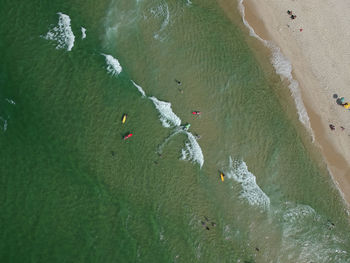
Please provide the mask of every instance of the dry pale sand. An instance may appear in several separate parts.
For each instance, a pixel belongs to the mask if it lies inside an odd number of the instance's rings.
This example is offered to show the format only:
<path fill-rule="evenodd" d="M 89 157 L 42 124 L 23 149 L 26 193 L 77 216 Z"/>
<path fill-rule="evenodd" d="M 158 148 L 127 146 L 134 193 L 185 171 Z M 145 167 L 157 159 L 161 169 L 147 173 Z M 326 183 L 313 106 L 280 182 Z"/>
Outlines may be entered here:
<path fill-rule="evenodd" d="M 310 119 L 311 127 L 315 136 L 315 142 L 320 148 L 330 171 L 346 202 L 350 205 L 350 111 L 337 104 L 332 94 L 345 97 L 345 101 L 350 101 L 350 1 L 346 0 L 244 0 L 243 4 L 245 8 L 245 18 L 259 36 L 276 44 L 290 61 L 293 68 L 293 76 L 299 83 L 303 101 Z M 293 21 L 287 13 L 289 9 L 297 16 Z M 333 124 L 336 128 L 333 132 L 328 125 Z M 345 127 L 343 131 L 340 126 Z M 222 4 L 226 0 L 221 0 Z"/>

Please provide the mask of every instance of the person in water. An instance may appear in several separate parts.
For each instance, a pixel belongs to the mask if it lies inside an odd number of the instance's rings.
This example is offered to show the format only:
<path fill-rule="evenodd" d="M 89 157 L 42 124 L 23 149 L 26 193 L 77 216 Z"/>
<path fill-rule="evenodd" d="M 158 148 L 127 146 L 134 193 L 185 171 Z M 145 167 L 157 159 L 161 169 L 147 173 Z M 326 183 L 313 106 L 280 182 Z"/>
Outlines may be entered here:
<path fill-rule="evenodd" d="M 175 78 L 175 82 L 179 85 L 181 85 L 181 81 L 180 81 L 176 79 Z"/>

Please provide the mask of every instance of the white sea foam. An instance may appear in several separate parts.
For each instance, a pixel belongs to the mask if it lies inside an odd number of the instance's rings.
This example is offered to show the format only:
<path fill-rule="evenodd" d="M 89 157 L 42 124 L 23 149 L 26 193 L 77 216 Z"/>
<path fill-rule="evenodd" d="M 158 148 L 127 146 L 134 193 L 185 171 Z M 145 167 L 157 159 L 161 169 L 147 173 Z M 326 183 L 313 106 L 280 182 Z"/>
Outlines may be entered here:
<path fill-rule="evenodd" d="M 107 71 L 113 75 L 119 75 L 121 73 L 122 69 L 122 68 L 118 60 L 113 57 L 113 56 L 105 54 L 101 54 L 104 56 L 105 56 L 107 65 Z"/>
<path fill-rule="evenodd" d="M 162 154 L 163 150 L 163 149 L 167 144 L 170 140 L 172 138 L 176 135 L 183 132 L 183 131 L 184 130 L 179 127 L 177 127 L 174 132 L 167 137 L 162 144 L 159 145 L 157 152 L 158 154 Z"/>
<path fill-rule="evenodd" d="M 81 26 L 82 39 L 85 39 L 86 37 L 86 28 L 82 27 Z"/>
<path fill-rule="evenodd" d="M 240 197 L 247 200 L 250 205 L 255 205 L 267 209 L 270 205 L 270 200 L 268 196 L 263 192 L 256 182 L 256 177 L 249 171 L 247 166 L 244 161 L 233 161 L 230 156 L 229 170 L 226 172 L 226 176 L 233 179 L 241 184 L 242 190 L 240 194 Z"/>
<path fill-rule="evenodd" d="M 13 100 L 6 98 L 6 101 L 11 104 L 15 105 L 16 104 Z"/>
<path fill-rule="evenodd" d="M 170 102 L 159 101 L 158 99 L 154 97 L 150 97 L 150 99 L 154 104 L 160 115 L 160 119 L 162 123 L 163 126 L 168 128 L 172 126 L 180 126 L 181 124 L 181 119 L 172 111 L 171 104 Z"/>
<path fill-rule="evenodd" d="M 275 69 L 277 74 L 279 74 L 282 78 L 286 78 L 289 81 L 290 85 L 288 86 L 294 99 L 298 113 L 299 119 L 310 132 L 312 136 L 314 136 L 311 127 L 308 115 L 303 102 L 299 88 L 298 82 L 293 78 L 292 73 L 292 66 L 289 60 L 284 56 L 279 47 L 278 47 L 273 43 L 269 41 L 262 39 L 254 30 L 245 19 L 245 9 L 243 3 L 244 0 L 239 0 L 238 6 L 241 13 L 242 19 L 244 24 L 249 30 L 250 35 L 258 39 L 259 40 L 272 51 L 271 62 Z"/>
<path fill-rule="evenodd" d="M 276 213 L 280 212 L 283 219 L 282 224 L 282 235 L 281 250 L 279 254 L 278 262 L 284 262 L 290 258 L 293 258 L 297 262 L 318 262 L 322 263 L 335 262 L 348 262 L 348 252 L 343 249 L 347 247 L 345 240 L 340 237 L 334 230 L 326 229 L 327 225 L 325 223 L 326 219 L 321 217 L 313 208 L 307 205 L 298 204 L 298 205 L 287 202 L 286 207 Z"/>
<path fill-rule="evenodd" d="M 65 48 L 68 50 L 66 51 L 71 51 L 74 45 L 75 37 L 71 28 L 71 20 L 69 16 L 65 14 L 58 12 L 59 18 L 58 25 L 53 28 L 44 36 L 43 37 L 48 40 L 52 40 L 57 42 L 56 50 L 57 49 Z"/>
<path fill-rule="evenodd" d="M 137 88 L 140 93 L 141 93 L 142 97 L 146 97 L 145 91 L 143 90 L 141 86 L 137 85 L 132 79 L 131 81 L 136 88 Z"/>
<path fill-rule="evenodd" d="M 4 132 L 7 130 L 7 126 L 8 124 L 6 119 L 0 116 L 0 121 L 4 124 L 2 125 L 3 127 L 2 128 Z"/>
<path fill-rule="evenodd" d="M 191 132 L 184 131 L 186 134 L 188 138 L 188 140 L 185 144 L 185 148 L 182 149 L 182 155 L 181 159 L 184 160 L 193 161 L 191 162 L 196 162 L 200 165 L 200 169 L 202 167 L 204 163 L 204 159 L 203 154 L 201 148 L 198 143 L 196 139 Z"/>
<path fill-rule="evenodd" d="M 154 34 L 154 38 L 162 41 L 164 38 L 161 37 L 160 34 L 168 25 L 170 20 L 170 14 L 168 5 L 166 2 L 162 2 L 164 3 L 158 6 L 159 7 L 153 8 L 151 9 L 151 13 L 156 17 L 162 17 L 163 19 L 160 29 L 157 33 Z"/>
<path fill-rule="evenodd" d="M 191 0 L 187 0 L 187 3 L 186 3 L 188 6 L 192 5 L 192 1 Z"/>

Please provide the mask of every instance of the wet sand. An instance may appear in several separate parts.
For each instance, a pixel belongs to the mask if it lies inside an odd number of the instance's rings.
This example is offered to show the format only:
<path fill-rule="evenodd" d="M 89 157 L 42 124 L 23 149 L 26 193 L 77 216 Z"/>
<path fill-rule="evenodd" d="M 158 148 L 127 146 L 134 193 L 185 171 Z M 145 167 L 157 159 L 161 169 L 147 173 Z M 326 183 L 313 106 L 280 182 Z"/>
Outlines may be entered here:
<path fill-rule="evenodd" d="M 263 0 L 244 0 L 243 4 L 245 8 L 245 18 L 259 36 L 264 39 L 272 42 L 281 48 L 282 53 L 290 60 L 293 68 L 293 77 L 298 81 L 304 104 L 310 119 L 310 123 L 315 137 L 315 143 L 320 149 L 336 184 L 341 192 L 345 201 L 350 205 L 350 111 L 337 104 L 332 94 L 345 97 L 345 101 L 350 101 L 350 90 L 347 86 L 350 82 L 350 53 L 347 46 L 350 41 L 350 35 L 347 30 L 350 26 L 350 18 L 348 14 L 350 10 L 350 4 L 343 0 L 337 1 L 336 5 L 329 1 L 320 2 L 316 0 L 311 0 L 307 2 L 295 0 L 283 0 L 279 1 Z M 287 13 L 289 9 L 297 16 L 293 21 Z M 333 131 L 329 128 L 330 123 L 336 127 Z M 343 131 L 340 126 L 345 127 Z"/>

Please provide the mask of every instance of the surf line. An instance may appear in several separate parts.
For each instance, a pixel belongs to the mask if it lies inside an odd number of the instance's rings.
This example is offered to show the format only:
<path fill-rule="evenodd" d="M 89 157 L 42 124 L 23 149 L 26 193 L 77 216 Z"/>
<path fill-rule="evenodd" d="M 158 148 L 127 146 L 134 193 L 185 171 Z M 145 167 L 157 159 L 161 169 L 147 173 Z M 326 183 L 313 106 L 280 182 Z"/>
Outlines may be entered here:
<path fill-rule="evenodd" d="M 159 113 L 159 118 L 163 126 L 167 128 L 173 128 L 173 131 L 158 148 L 157 153 L 161 155 L 166 144 L 176 135 L 181 133 L 187 135 L 187 142 L 185 142 L 185 147 L 181 151 L 182 155 L 180 159 L 195 162 L 199 164 L 201 169 L 204 163 L 204 158 L 202 150 L 197 141 L 195 136 L 190 132 L 188 130 L 190 126 L 189 124 L 185 125 L 181 125 L 181 120 L 173 111 L 171 107 L 171 103 L 159 100 L 153 96 L 148 98 L 142 87 L 137 84 L 131 79 L 132 84 L 137 88 L 140 93 L 142 97 L 145 97 L 151 100 Z"/>
<path fill-rule="evenodd" d="M 249 29 L 249 35 L 258 39 L 267 47 L 271 50 L 272 54 L 270 59 L 271 63 L 275 69 L 276 73 L 282 78 L 287 79 L 289 83 L 290 83 L 288 87 L 291 93 L 295 103 L 297 110 L 300 122 L 307 128 L 311 135 L 314 142 L 314 135 L 311 126 L 308 114 L 304 105 L 299 87 L 298 81 L 293 78 L 292 73 L 292 66 L 290 61 L 284 55 L 281 51 L 279 47 L 272 42 L 264 39 L 259 36 L 250 25 L 245 18 L 245 8 L 243 2 L 245 0 L 238 0 L 238 7 L 241 14 L 244 25 Z"/>

